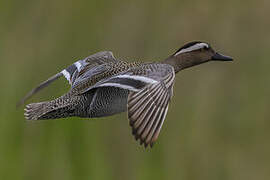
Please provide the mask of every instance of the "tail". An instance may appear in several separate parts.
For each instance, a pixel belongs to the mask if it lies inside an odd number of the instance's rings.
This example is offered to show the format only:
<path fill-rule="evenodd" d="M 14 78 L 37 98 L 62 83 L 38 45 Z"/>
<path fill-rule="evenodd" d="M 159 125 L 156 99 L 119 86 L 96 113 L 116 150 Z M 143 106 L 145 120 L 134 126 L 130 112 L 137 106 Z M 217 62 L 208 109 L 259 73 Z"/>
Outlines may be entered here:
<path fill-rule="evenodd" d="M 32 120 L 51 119 L 63 118 L 67 117 L 74 116 L 75 109 L 73 105 L 57 106 L 57 105 L 54 101 L 51 101 L 47 102 L 42 102 L 29 104 L 26 106 L 24 115 L 27 120 Z"/>
<path fill-rule="evenodd" d="M 36 103 L 28 104 L 24 110 L 25 110 L 25 113 L 24 114 L 26 119 L 29 120 L 38 120 L 42 115 L 47 113 L 48 111 L 47 107 L 46 109 L 47 103 L 48 102 L 39 102 L 41 103 Z"/>

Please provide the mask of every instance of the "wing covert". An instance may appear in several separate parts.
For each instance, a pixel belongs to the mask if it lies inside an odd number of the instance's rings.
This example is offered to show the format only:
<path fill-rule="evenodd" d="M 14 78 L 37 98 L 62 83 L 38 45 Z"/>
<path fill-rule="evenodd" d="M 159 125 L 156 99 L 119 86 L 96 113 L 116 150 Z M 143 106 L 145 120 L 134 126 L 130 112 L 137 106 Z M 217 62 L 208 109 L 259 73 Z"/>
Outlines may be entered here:
<path fill-rule="evenodd" d="M 104 64 L 115 61 L 117 61 L 114 57 L 112 52 L 108 51 L 102 51 L 89 56 L 82 60 L 77 61 L 60 72 L 54 75 L 45 81 L 41 83 L 35 88 L 34 88 L 23 98 L 17 103 L 17 107 L 23 104 L 26 100 L 30 98 L 35 94 L 56 80 L 63 76 L 64 76 L 71 86 L 72 85 L 73 85 L 79 75 L 81 75 L 88 71 L 89 71 L 99 65 Z"/>

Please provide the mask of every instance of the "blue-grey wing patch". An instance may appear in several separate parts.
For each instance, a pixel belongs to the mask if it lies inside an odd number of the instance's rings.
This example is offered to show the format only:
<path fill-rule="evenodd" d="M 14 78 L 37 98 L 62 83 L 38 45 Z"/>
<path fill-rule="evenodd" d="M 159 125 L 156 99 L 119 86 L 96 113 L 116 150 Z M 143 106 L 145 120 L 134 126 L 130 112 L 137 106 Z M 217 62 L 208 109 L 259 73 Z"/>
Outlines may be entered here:
<path fill-rule="evenodd" d="M 72 81 L 72 87 L 74 87 L 85 80 L 87 80 L 95 75 L 105 72 L 107 69 L 106 65 L 105 64 L 113 62 L 117 62 L 118 60 L 113 56 L 112 52 L 108 51 L 103 51 L 90 56 L 84 59 L 85 66 L 84 67 L 84 68 L 79 71 L 75 72 L 75 75 Z"/>
<path fill-rule="evenodd" d="M 124 72 L 106 79 L 102 80 L 98 82 L 93 86 L 86 88 L 80 92 L 82 94 L 93 89 L 101 87 L 114 87 L 123 89 L 131 91 L 137 92 L 141 90 L 150 84 L 157 83 L 158 83 L 158 81 L 152 78 L 145 76 L 141 75 L 137 75 L 132 72 L 132 70 L 126 72 Z"/>
<path fill-rule="evenodd" d="M 116 87 L 132 91 L 137 92 L 143 89 L 147 86 L 149 85 L 158 83 L 163 80 L 164 77 L 168 74 L 173 72 L 173 70 L 172 66 L 164 64 L 159 64 L 155 63 L 157 64 L 144 64 L 138 67 L 132 68 L 126 71 L 96 83 L 95 85 L 85 89 L 85 90 L 81 92 L 84 93 L 92 89 L 100 87 Z"/>
<path fill-rule="evenodd" d="M 46 87 L 54 81 L 63 76 L 66 78 L 70 85 L 73 85 L 76 79 L 79 75 L 91 70 L 91 69 L 96 67 L 98 65 L 108 63 L 113 61 L 117 61 L 114 57 L 111 51 L 104 51 L 103 52 L 99 52 L 89 56 L 82 60 L 77 61 L 60 72 L 54 75 L 45 81 L 40 84 L 35 88 L 31 90 L 28 94 L 17 103 L 17 107 L 23 104 L 24 104 L 25 101 L 38 92 L 42 89 Z M 88 76 L 89 78 L 89 73 Z"/>
<path fill-rule="evenodd" d="M 89 56 L 82 60 L 80 60 L 76 62 L 67 68 L 62 71 L 62 73 L 70 83 L 73 87 L 75 84 L 75 83 L 81 81 L 81 80 L 86 78 L 90 78 L 94 75 L 103 71 L 103 66 L 101 65 L 108 63 L 117 61 L 113 55 L 113 53 L 109 51 L 102 51 Z"/>

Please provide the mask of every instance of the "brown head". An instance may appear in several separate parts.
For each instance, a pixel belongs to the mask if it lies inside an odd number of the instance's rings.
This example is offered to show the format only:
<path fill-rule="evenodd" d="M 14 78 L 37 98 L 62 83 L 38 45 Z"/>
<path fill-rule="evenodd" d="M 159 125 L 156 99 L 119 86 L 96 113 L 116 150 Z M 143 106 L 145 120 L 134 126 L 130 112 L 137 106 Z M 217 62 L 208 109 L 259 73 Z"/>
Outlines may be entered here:
<path fill-rule="evenodd" d="M 175 72 L 179 72 L 180 70 L 200 64 L 210 61 L 230 61 L 234 60 L 231 57 L 227 56 L 221 54 L 216 52 L 208 43 L 196 41 L 188 43 L 175 52 L 175 53 L 168 58 L 163 61 L 164 63 L 169 64 L 173 66 L 175 70 Z"/>

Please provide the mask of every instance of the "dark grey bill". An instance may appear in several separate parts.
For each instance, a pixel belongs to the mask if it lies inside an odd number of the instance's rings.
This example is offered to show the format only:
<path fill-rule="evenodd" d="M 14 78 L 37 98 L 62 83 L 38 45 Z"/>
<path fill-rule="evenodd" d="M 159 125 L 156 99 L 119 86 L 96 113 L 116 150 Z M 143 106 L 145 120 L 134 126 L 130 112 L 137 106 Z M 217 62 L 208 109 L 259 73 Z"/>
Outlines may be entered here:
<path fill-rule="evenodd" d="M 218 53 L 214 53 L 216 54 L 212 56 L 212 60 L 221 61 L 233 61 L 233 58 L 228 56 L 223 55 Z"/>

